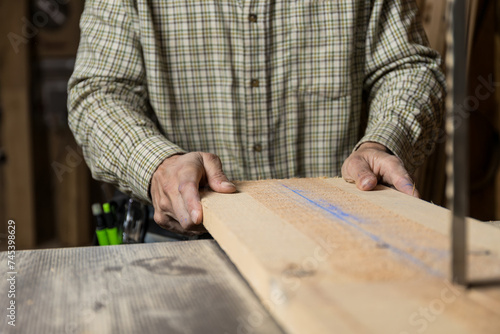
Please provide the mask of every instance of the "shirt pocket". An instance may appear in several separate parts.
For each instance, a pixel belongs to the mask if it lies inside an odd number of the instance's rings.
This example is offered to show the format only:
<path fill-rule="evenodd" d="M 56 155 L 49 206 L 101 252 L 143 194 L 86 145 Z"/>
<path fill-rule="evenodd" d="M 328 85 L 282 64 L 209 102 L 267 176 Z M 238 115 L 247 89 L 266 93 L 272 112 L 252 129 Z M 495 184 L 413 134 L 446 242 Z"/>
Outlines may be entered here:
<path fill-rule="evenodd" d="M 346 12 L 339 10 L 339 0 L 296 0 L 292 16 L 294 36 L 296 43 L 296 70 L 298 90 L 331 98 L 337 98 L 348 95 L 350 91 L 350 80 L 349 76 L 350 62 L 349 58 L 351 41 L 354 27 L 350 27 Z"/>

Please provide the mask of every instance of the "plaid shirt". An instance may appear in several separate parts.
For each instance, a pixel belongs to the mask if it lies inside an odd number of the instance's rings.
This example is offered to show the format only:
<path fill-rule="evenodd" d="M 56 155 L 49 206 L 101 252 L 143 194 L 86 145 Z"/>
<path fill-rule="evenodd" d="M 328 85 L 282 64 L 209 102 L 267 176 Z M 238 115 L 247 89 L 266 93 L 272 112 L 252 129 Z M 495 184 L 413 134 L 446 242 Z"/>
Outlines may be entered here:
<path fill-rule="evenodd" d="M 148 185 L 155 170 L 164 159 L 174 154 L 189 151 L 211 152 L 220 156 L 224 170 L 230 179 L 253 179 L 328 176 L 339 175 L 343 160 L 364 141 L 380 142 L 403 160 L 410 173 L 425 156 L 441 119 L 444 82 L 439 55 L 428 47 L 414 0 L 293 0 L 283 1 L 230 0 L 87 0 L 81 23 L 81 39 L 75 70 L 69 84 L 69 122 L 95 178 L 115 184 L 123 191 L 149 202 Z M 364 105 L 368 111 L 368 123 L 364 136 L 360 125 Z"/>

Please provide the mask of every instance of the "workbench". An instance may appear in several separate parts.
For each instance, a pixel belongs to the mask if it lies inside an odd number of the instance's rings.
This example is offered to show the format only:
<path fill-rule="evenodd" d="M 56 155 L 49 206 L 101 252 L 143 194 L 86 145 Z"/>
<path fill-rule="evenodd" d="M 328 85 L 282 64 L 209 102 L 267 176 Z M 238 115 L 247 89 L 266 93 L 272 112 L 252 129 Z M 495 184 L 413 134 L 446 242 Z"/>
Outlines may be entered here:
<path fill-rule="evenodd" d="M 256 296 L 214 240 L 200 240 L 162 243 L 59 249 L 20 251 L 16 253 L 17 271 L 15 289 L 16 320 L 15 327 L 8 325 L 6 319 L 7 310 L 6 295 L 10 288 L 4 274 L 0 285 L 2 296 L 0 333 L 41 334 L 136 333 L 221 333 L 260 333 L 283 334 L 281 329 L 263 307 Z M 0 261 L 4 269 L 7 265 L 7 252 L 1 252 Z"/>

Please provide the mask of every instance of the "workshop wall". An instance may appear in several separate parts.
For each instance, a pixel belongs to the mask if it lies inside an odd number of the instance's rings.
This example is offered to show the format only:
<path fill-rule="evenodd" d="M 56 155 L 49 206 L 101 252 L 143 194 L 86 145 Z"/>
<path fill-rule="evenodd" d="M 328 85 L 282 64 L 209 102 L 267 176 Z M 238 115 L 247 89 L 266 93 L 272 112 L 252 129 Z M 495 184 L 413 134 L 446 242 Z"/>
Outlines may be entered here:
<path fill-rule="evenodd" d="M 496 80 L 495 67 L 499 67 L 498 58 L 499 54 L 495 52 L 495 27 L 496 9 L 498 1 L 490 0 L 480 0 L 474 2 L 475 7 L 470 10 L 477 14 L 470 18 L 469 41 L 469 58 L 468 77 L 469 87 L 467 101 L 465 101 L 466 109 L 470 114 L 470 151 L 470 215 L 482 220 L 500 220 L 496 214 L 499 206 L 500 196 L 499 188 L 495 184 L 495 179 L 498 174 L 500 159 L 499 120 L 498 89 L 495 85 Z"/>
<path fill-rule="evenodd" d="M 92 180 L 88 169 L 67 125 L 66 92 L 67 81 L 73 69 L 79 36 L 78 22 L 85 0 L 0 0 L 0 250 L 6 250 L 6 224 L 8 219 L 15 219 L 17 228 L 17 249 L 88 245 L 92 243 L 93 223 L 90 211 L 90 203 L 109 199 L 109 189 Z M 491 76 L 493 81 L 500 75 L 500 7 L 495 0 L 472 0 L 468 3 L 469 9 L 468 29 L 470 44 L 470 62 L 468 71 L 470 80 L 469 94 L 479 101 L 470 115 L 471 149 L 471 193 L 470 208 L 471 216 L 484 220 L 500 220 L 500 175 L 498 167 L 500 160 L 499 136 L 500 124 L 499 110 L 500 90 L 495 87 L 486 99 L 478 99 L 476 91 Z M 425 199 L 440 205 L 446 205 L 444 192 L 446 180 L 444 172 L 445 159 L 444 143 L 438 143 L 430 159 L 420 167 L 416 175 L 418 187 Z M 444 56 L 446 49 L 446 0 L 417 0 L 431 45 Z"/>
<path fill-rule="evenodd" d="M 34 144 L 35 161 L 44 161 L 35 171 L 35 187 L 39 195 L 45 189 L 51 190 L 47 196 L 42 196 L 47 200 L 36 200 L 36 208 L 40 215 L 45 217 L 44 222 L 51 221 L 51 229 L 57 232 L 47 231 L 46 225 L 37 224 L 37 234 L 39 243 L 54 238 L 63 245 L 68 246 L 87 245 L 90 241 L 92 223 L 90 212 L 90 174 L 83 160 L 82 154 L 69 129 L 67 122 L 67 83 L 73 71 L 79 40 L 79 19 L 83 10 L 84 0 L 59 1 L 55 0 L 33 1 L 32 8 L 33 15 L 45 12 L 50 19 L 41 29 L 33 41 L 33 57 L 34 61 L 33 76 L 33 125 L 39 139 Z"/>
<path fill-rule="evenodd" d="M 82 158 L 81 151 L 75 142 L 67 124 L 67 82 L 73 70 L 79 39 L 79 20 L 84 4 L 84 0 L 55 0 L 29 1 L 0 1 L 0 19 L 2 43 L 0 63 L 1 69 L 0 93 L 3 112 L 1 122 L 1 146 L 5 157 L 1 169 L 0 214 L 2 228 L 7 219 L 14 219 L 16 223 L 16 249 L 48 247 L 89 245 L 92 241 L 92 221 L 90 211 L 91 200 L 99 196 L 95 182 L 91 181 L 90 173 Z M 0 249 L 5 249 L 5 243 L 0 241 Z"/>
<path fill-rule="evenodd" d="M 469 0 L 467 4 L 468 18 L 466 24 L 468 43 L 468 94 L 465 102 L 470 135 L 469 208 L 470 216 L 485 221 L 500 220 L 500 176 L 499 172 L 500 156 L 500 143 L 499 138 L 500 122 L 498 101 L 500 101 L 499 90 L 492 86 L 485 87 L 485 83 L 496 82 L 496 78 L 500 77 L 500 40 L 499 36 L 500 8 L 498 1 L 490 0 Z M 429 159 L 416 173 L 418 187 L 422 190 L 423 198 L 439 205 L 446 206 L 446 200 L 444 192 L 446 181 L 444 169 L 446 159 L 444 151 L 444 143 L 438 142 L 434 153 Z M 431 45 L 445 57 L 446 47 L 446 20 L 447 0 L 418 0 L 421 9 L 423 22 Z M 491 89 L 485 95 L 485 89 Z"/>

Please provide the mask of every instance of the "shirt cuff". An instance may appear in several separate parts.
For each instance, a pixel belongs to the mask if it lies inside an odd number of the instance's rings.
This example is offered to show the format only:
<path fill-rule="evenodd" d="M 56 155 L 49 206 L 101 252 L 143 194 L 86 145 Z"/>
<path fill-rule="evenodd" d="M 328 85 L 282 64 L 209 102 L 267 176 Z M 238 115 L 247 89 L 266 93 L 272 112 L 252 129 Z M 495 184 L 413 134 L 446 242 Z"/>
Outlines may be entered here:
<path fill-rule="evenodd" d="M 160 135 L 155 136 L 149 137 L 138 144 L 131 153 L 128 163 L 127 162 L 128 168 L 127 174 L 129 182 L 129 185 L 134 195 L 144 202 L 150 203 L 151 201 L 149 193 L 150 182 L 154 173 L 161 163 L 167 158 L 175 154 L 186 153 L 185 151 Z"/>
<path fill-rule="evenodd" d="M 391 122 L 380 122 L 370 127 L 355 147 L 353 151 L 356 151 L 363 143 L 370 142 L 376 142 L 382 144 L 396 156 L 401 159 L 408 173 L 411 174 L 415 171 L 416 167 L 414 159 L 413 148 L 410 135 L 405 131 L 403 126 L 399 124 Z"/>

